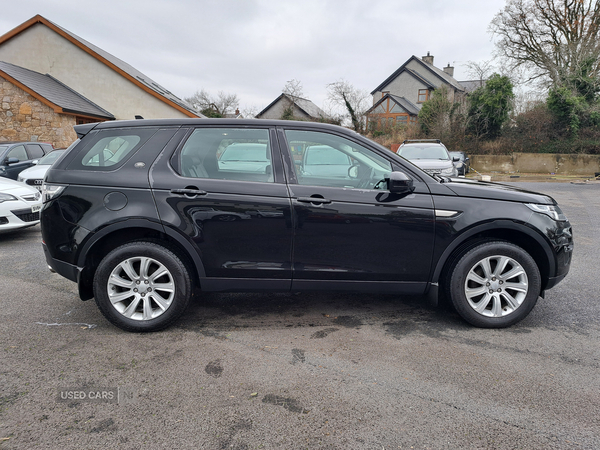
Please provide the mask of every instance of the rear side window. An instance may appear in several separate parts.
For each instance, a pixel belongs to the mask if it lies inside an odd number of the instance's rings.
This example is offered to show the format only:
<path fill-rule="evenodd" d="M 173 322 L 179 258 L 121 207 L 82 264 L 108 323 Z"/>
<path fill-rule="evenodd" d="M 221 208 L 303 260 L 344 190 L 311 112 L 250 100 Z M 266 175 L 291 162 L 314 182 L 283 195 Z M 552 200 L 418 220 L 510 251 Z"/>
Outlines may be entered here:
<path fill-rule="evenodd" d="M 27 150 L 30 159 L 38 159 L 44 156 L 44 152 L 41 146 L 36 144 L 27 144 Z"/>
<path fill-rule="evenodd" d="M 268 129 L 203 128 L 198 128 L 191 135 L 180 152 L 179 166 L 180 174 L 185 177 L 261 182 L 274 182 L 271 160 L 271 148 Z"/>
<path fill-rule="evenodd" d="M 113 170 L 119 167 L 135 154 L 155 132 L 157 130 L 151 129 L 130 129 L 128 130 L 105 130 L 98 132 L 79 154 L 69 164 L 68 169 L 91 170 L 97 170 L 104 171 Z"/>

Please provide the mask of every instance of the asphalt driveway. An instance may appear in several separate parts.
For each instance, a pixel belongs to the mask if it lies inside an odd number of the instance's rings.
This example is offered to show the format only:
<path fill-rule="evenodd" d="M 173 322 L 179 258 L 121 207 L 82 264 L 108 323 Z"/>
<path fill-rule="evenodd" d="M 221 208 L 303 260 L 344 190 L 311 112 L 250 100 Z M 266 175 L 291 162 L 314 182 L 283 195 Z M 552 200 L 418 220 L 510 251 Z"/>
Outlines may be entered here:
<path fill-rule="evenodd" d="M 106 322 L 93 303 L 78 300 L 76 285 L 47 270 L 40 244 L 39 226 L 0 238 L 0 448 L 92 449 L 97 448 L 147 449 L 178 448 L 223 449 L 494 449 L 600 449 L 600 280 L 600 184 L 522 183 L 525 188 L 545 192 L 555 197 L 574 225 L 576 244 L 570 275 L 543 299 L 523 322 L 506 330 L 483 330 L 470 327 L 449 309 L 432 309 L 419 299 L 384 295 L 342 294 L 211 294 L 195 300 L 183 320 L 161 333 L 127 334 Z"/>

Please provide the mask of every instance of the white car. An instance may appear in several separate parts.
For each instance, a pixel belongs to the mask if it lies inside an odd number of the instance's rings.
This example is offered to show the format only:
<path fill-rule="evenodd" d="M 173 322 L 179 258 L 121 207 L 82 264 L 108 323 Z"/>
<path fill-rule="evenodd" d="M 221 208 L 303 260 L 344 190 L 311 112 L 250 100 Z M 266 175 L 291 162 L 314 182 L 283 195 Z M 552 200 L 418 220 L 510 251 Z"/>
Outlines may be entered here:
<path fill-rule="evenodd" d="M 34 164 L 35 165 L 20 172 L 17 180 L 34 187 L 40 191 L 43 183 L 44 176 L 54 162 L 56 162 L 65 151 L 66 150 L 55 150 L 47 154 Z"/>
<path fill-rule="evenodd" d="M 42 205 L 41 195 L 39 191 L 34 188 L 17 181 L 8 178 L 0 177 L 0 233 L 37 225 L 39 221 L 40 212 Z"/>

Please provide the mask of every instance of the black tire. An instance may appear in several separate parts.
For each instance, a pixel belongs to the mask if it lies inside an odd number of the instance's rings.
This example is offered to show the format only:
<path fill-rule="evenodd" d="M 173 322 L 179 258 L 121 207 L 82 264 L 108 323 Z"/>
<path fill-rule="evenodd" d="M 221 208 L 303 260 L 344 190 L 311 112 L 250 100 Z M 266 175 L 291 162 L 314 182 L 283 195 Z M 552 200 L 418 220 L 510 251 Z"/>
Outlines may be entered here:
<path fill-rule="evenodd" d="M 156 243 L 139 241 L 126 244 L 115 249 L 103 258 L 95 273 L 93 285 L 95 300 L 102 314 L 113 324 L 126 331 L 143 332 L 157 331 L 168 327 L 182 315 L 190 300 L 192 289 L 189 273 L 185 265 L 178 256 L 168 249 Z"/>
<path fill-rule="evenodd" d="M 514 244 L 504 241 L 486 241 L 469 249 L 461 256 L 457 258 L 448 272 L 447 289 L 454 307 L 463 319 L 475 326 L 485 328 L 501 328 L 510 326 L 525 318 L 536 304 L 541 288 L 541 279 L 539 270 L 534 260 L 526 251 Z"/>

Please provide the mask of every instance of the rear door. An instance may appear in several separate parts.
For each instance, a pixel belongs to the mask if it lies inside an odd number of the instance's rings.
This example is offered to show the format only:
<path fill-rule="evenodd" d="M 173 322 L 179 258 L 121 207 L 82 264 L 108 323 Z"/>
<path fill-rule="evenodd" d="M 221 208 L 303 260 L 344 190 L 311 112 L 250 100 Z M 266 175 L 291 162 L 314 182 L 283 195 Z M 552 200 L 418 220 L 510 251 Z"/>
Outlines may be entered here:
<path fill-rule="evenodd" d="M 412 194 L 402 196 L 389 193 L 383 180 L 394 168 L 392 162 L 381 153 L 341 134 L 319 130 L 290 128 L 280 130 L 280 140 L 284 147 L 284 159 L 289 158 L 289 184 L 294 214 L 293 289 L 355 289 L 378 290 L 389 289 L 395 292 L 422 293 L 426 285 L 431 265 L 434 236 L 434 213 L 431 195 L 425 183 L 414 179 L 416 189 Z M 320 154 L 318 160 L 323 163 L 318 171 L 302 165 L 307 161 L 303 153 L 317 147 Z M 345 162 L 346 166 L 342 172 L 340 168 Z"/>
<path fill-rule="evenodd" d="M 184 236 L 193 246 L 204 266 L 201 283 L 204 290 L 241 290 L 264 289 L 287 290 L 291 284 L 291 250 L 292 244 L 291 205 L 286 185 L 275 131 L 267 127 L 199 126 L 191 129 L 171 158 L 159 160 L 150 173 L 152 186 L 161 220 L 165 226 Z"/>

